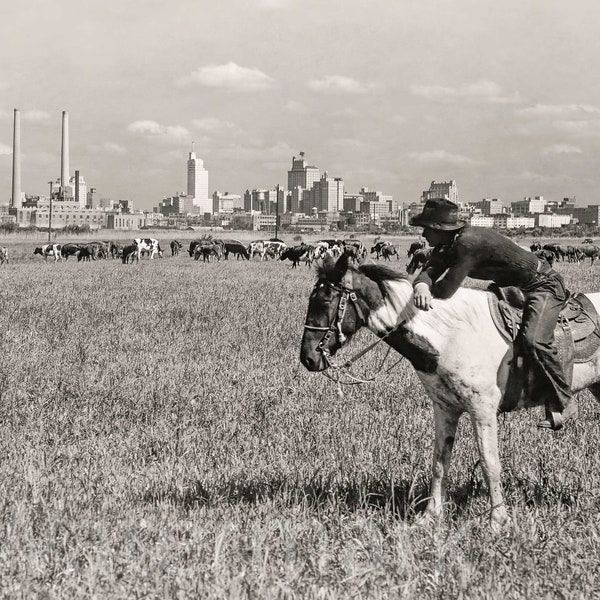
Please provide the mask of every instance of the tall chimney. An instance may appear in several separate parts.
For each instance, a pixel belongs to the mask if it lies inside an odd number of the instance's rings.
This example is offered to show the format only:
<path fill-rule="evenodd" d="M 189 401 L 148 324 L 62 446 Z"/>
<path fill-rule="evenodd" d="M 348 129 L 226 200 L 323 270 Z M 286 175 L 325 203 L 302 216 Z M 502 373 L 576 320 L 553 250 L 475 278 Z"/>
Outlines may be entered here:
<path fill-rule="evenodd" d="M 21 143 L 20 132 L 20 113 L 18 109 L 14 109 L 13 149 L 12 178 L 12 191 L 11 206 L 14 208 L 22 208 L 21 187 L 21 152 L 20 147 Z"/>
<path fill-rule="evenodd" d="M 68 119 L 68 113 L 65 111 L 62 112 L 62 133 L 61 156 L 61 195 L 63 200 L 66 187 L 69 183 L 69 142 Z"/>

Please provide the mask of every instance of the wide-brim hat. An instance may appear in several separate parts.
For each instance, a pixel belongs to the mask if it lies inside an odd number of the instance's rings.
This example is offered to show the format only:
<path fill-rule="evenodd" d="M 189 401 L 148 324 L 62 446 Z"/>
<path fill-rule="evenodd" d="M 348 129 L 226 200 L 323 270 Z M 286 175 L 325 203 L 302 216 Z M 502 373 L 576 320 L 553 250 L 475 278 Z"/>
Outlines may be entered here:
<path fill-rule="evenodd" d="M 449 231 L 460 229 L 466 225 L 466 221 L 458 218 L 458 206 L 449 200 L 440 198 L 441 199 L 430 199 L 426 201 L 422 212 L 411 219 L 410 224 L 413 226 L 420 226 Z"/>

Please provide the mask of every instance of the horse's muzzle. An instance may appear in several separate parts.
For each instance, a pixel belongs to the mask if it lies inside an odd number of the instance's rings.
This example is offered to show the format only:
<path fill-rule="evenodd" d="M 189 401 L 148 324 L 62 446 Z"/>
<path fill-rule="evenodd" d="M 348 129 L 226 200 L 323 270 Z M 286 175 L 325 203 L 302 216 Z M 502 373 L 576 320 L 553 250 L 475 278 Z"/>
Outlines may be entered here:
<path fill-rule="evenodd" d="M 326 369 L 327 367 L 326 361 L 324 360 L 323 356 L 320 352 L 316 351 L 305 352 L 304 349 L 301 352 L 300 360 L 307 370 L 314 372 L 322 371 Z"/>

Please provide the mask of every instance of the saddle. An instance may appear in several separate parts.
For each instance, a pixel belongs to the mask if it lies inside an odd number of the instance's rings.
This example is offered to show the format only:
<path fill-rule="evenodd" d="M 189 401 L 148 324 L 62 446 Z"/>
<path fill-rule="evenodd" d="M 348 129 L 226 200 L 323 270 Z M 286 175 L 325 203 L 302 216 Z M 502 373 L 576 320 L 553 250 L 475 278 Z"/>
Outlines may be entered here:
<path fill-rule="evenodd" d="M 559 315 L 554 332 L 555 344 L 562 367 L 568 381 L 572 381 L 573 367 L 575 363 L 587 362 L 600 348 L 600 329 L 598 313 L 590 300 L 583 294 L 577 293 L 570 297 L 567 303 Z M 521 291 L 517 288 L 509 290 L 493 285 L 488 289 L 493 293 L 488 293 L 488 301 L 493 321 L 501 335 L 509 342 L 515 342 L 521 322 L 524 297 Z M 535 374 L 524 372 L 519 360 L 513 360 L 508 363 L 510 367 L 506 390 L 500 407 L 501 411 L 513 410 L 519 403 L 526 390 L 535 388 Z"/>
<path fill-rule="evenodd" d="M 600 347 L 600 329 L 599 316 L 592 302 L 583 294 L 577 293 L 571 296 L 559 316 L 554 333 L 556 346 L 562 363 L 568 372 L 571 363 L 587 362 Z M 514 290 L 509 291 L 495 286 L 490 286 L 489 290 L 488 299 L 492 318 L 498 330 L 508 341 L 513 342 L 517 335 L 520 326 L 522 315 L 522 304 L 518 306 L 519 298 L 514 296 Z M 512 292 L 513 298 L 509 297 Z"/>

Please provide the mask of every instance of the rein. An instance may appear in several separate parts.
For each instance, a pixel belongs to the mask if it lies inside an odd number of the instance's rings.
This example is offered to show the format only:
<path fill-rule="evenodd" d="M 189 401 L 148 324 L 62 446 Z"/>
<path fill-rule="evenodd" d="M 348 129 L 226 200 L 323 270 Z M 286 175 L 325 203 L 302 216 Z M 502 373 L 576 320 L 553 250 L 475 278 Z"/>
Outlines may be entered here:
<path fill-rule="evenodd" d="M 365 378 L 357 377 L 350 372 L 350 367 L 359 359 L 373 349 L 406 322 L 400 322 L 396 326 L 374 342 L 354 355 L 342 364 L 335 364 L 327 346 L 332 335 L 336 335 L 341 346 L 348 340 L 342 331 L 342 325 L 349 301 L 353 303 L 359 319 L 366 325 L 365 316 L 352 285 L 352 274 L 347 271 L 340 286 L 327 281 L 323 283 L 341 294 L 335 316 L 328 326 L 316 326 L 305 324 L 304 328 L 310 331 L 321 331 L 325 332 L 317 347 L 323 357 L 328 369 L 332 368 L 333 374 L 328 373 L 327 370 L 321 371 L 324 376 L 337 383 L 339 396 L 343 397 L 342 385 L 355 385 L 374 382 L 381 372 L 391 350 L 391 346 L 387 351 L 378 368 L 372 376 Z M 392 366 L 387 369 L 386 373 L 403 360 L 402 356 Z M 344 376 L 348 379 L 342 382 Z"/>

